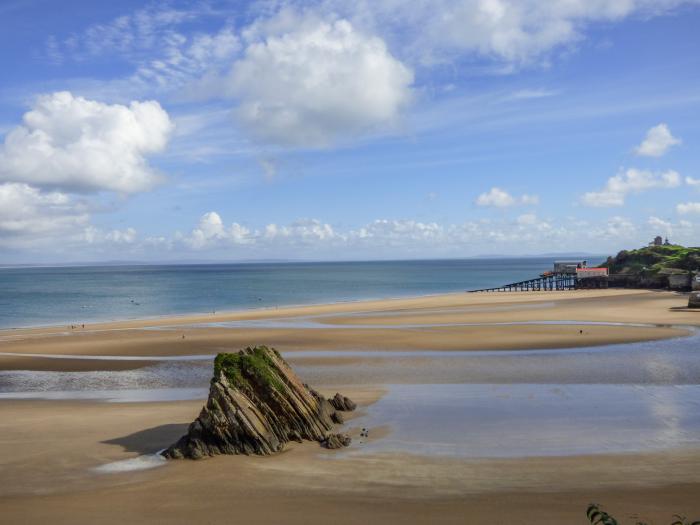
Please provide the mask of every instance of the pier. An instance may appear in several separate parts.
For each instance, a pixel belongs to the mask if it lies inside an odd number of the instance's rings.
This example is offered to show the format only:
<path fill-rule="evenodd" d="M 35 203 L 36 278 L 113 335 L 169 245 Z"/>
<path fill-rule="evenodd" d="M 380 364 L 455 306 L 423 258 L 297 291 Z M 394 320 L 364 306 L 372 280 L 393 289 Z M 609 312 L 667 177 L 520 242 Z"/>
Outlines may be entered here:
<path fill-rule="evenodd" d="M 542 291 L 571 290 L 577 288 L 577 279 L 575 275 L 562 274 L 552 275 L 544 275 L 533 279 L 512 283 L 497 287 L 474 290 L 470 291 L 471 293 L 482 292 L 504 292 L 527 291 Z"/>
<path fill-rule="evenodd" d="M 469 291 L 470 293 L 483 292 L 508 292 L 531 291 L 554 291 L 597 288 L 608 288 L 608 268 L 588 268 L 585 261 L 559 261 L 554 263 L 554 271 L 548 271 L 535 278 L 507 284 L 500 286 Z"/>

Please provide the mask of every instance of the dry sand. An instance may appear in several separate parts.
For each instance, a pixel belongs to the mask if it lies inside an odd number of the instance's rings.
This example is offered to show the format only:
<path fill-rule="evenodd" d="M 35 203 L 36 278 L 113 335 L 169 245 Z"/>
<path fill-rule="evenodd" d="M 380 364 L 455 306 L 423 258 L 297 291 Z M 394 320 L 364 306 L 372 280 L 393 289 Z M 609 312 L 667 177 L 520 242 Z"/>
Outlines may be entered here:
<path fill-rule="evenodd" d="M 147 471 L 99 475 L 90 469 L 102 464 L 152 452 L 176 439 L 197 413 L 202 402 L 119 403 L 28 401 L 0 401 L 0 523 L 477 523 L 585 523 L 584 508 L 591 501 L 599 502 L 624 522 L 637 512 L 639 519 L 668 524 L 676 511 L 700 518 L 700 452 L 694 449 L 652 453 L 539 458 L 463 460 L 389 454 L 356 456 L 322 450 L 312 443 L 293 447 L 273 458 L 220 457 L 197 462 L 179 461 Z M 273 344 L 283 350 L 467 350 L 574 346 L 662 338 L 685 333 L 669 326 L 633 327 L 558 325 L 463 326 L 468 323 L 558 320 L 697 325 L 700 315 L 683 309 L 688 297 L 666 292 L 600 291 L 491 294 L 466 294 L 245 312 L 92 325 L 74 331 L 53 327 L 0 332 L 0 351 L 21 354 L 123 355 L 130 356 L 207 354 L 255 343 Z M 21 356 L 0 357 L 0 369 L 114 369 L 143 366 L 149 362 L 41 359 Z M 189 325 L 201 322 L 321 316 L 313 320 L 326 328 L 264 327 L 196 328 Z M 374 387 L 345 387 L 344 392 L 366 406 L 381 395 L 381 384 Z M 372 429 L 372 437 L 381 439 L 381 429 Z M 145 330 L 149 326 L 172 327 L 160 330 Z M 328 394 L 338 385 L 325 385 Z"/>

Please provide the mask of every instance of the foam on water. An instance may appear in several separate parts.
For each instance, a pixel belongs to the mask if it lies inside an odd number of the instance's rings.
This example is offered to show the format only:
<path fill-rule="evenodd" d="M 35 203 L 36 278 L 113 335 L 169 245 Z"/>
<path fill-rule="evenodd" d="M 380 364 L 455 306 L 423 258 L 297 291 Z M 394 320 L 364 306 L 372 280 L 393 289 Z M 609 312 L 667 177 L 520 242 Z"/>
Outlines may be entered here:
<path fill-rule="evenodd" d="M 91 471 L 101 474 L 109 474 L 129 472 L 150 469 L 160 467 L 165 465 L 168 461 L 160 454 L 164 449 L 154 454 L 141 455 L 137 457 L 108 463 L 92 468 Z"/>
<path fill-rule="evenodd" d="M 172 401 L 183 401 L 201 399 L 206 399 L 208 391 L 206 387 L 200 388 L 158 388 L 136 389 L 102 390 L 50 390 L 23 392 L 6 392 L 0 393 L 0 400 L 51 400 L 55 401 L 76 400 L 101 401 L 111 403 L 167 402 Z"/>

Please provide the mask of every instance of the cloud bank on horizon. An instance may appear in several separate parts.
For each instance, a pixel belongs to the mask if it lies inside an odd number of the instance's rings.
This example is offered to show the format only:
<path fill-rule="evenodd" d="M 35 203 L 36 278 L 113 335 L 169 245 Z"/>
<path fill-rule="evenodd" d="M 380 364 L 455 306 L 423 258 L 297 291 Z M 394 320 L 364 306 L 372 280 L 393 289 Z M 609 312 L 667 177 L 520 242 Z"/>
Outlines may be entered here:
<path fill-rule="evenodd" d="M 468 0 L 280 1 L 236 3 L 223 0 L 162 2 L 143 5 L 97 6 L 84 0 L 72 0 L 66 10 L 30 2 L 4 7 L 6 44 L 0 54 L 9 77 L 0 94 L 0 263 L 113 259 L 188 259 L 436 257 L 502 253 L 610 250 L 638 245 L 657 233 L 687 244 L 697 244 L 700 215 L 700 162 L 692 153 L 700 140 L 698 38 L 694 29 L 700 20 L 699 0 Z M 29 20 L 39 20 L 35 33 L 20 30 Z"/>

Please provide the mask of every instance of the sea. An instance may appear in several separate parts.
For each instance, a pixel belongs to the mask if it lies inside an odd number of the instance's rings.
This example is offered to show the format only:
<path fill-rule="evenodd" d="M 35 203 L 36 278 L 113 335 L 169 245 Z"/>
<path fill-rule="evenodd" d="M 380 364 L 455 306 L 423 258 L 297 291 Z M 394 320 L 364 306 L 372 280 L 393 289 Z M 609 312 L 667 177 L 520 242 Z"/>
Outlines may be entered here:
<path fill-rule="evenodd" d="M 66 267 L 0 267 L 0 328 L 7 328 L 84 323 L 258 308 L 266 308 L 424 295 L 474 290 L 537 277 L 541 273 L 552 268 L 554 260 L 562 257 L 512 258 L 351 262 L 296 262 L 262 263 L 76 266 Z M 603 258 L 588 257 L 589 265 L 601 263 Z"/>

